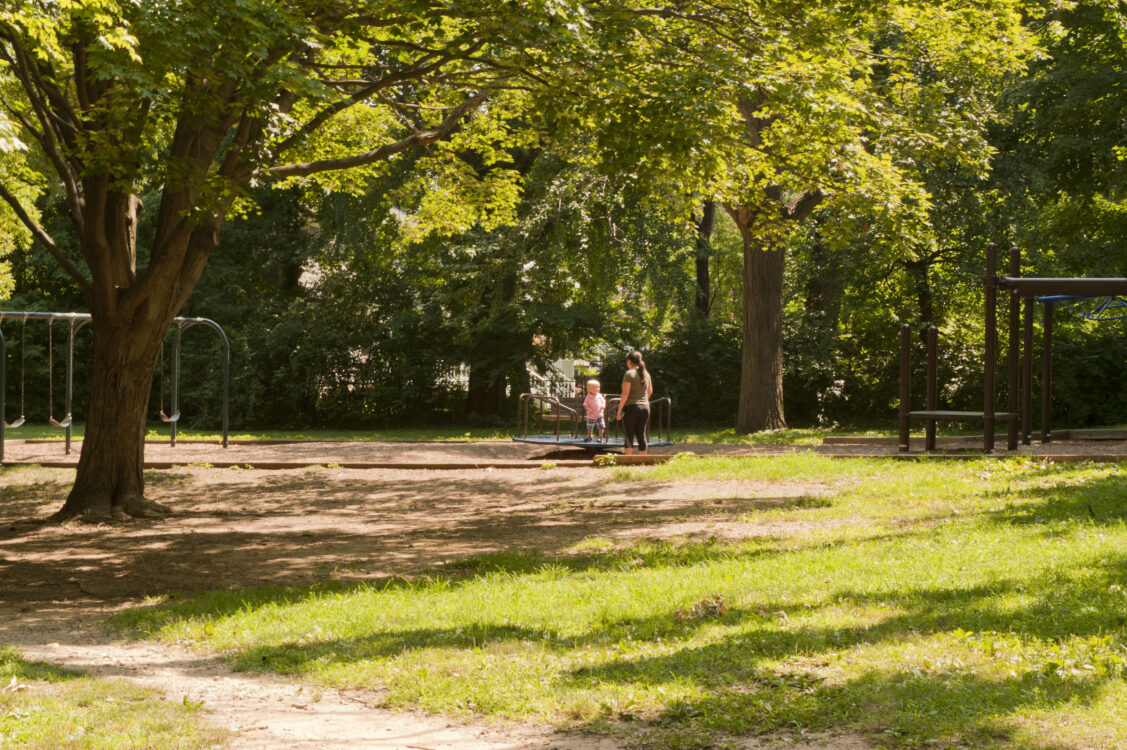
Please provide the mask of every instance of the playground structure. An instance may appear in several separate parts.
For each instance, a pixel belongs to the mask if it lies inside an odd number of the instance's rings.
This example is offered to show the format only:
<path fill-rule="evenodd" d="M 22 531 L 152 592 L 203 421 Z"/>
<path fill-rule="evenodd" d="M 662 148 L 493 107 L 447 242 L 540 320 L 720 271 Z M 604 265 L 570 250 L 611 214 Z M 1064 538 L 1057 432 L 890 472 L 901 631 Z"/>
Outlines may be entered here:
<path fill-rule="evenodd" d="M 624 437 L 619 436 L 619 423 L 609 416 L 616 413 L 621 398 L 620 394 L 607 394 L 605 411 L 607 428 L 604 439 L 587 440 L 580 433 L 581 428 L 585 433 L 585 415 L 582 409 L 583 397 L 566 398 L 526 392 L 520 396 L 518 415 L 521 434 L 512 438 L 516 442 L 581 448 L 591 452 L 606 451 L 613 448 L 624 448 Z M 667 396 L 650 400 L 651 419 L 647 426 L 647 442 L 649 447 L 661 447 L 673 445 L 671 438 L 671 401 Z M 544 422 L 555 423 L 554 432 L 547 434 L 544 430 Z M 529 434 L 530 422 L 535 421 L 539 433 Z M 656 423 L 658 438 L 650 438 L 650 428 Z M 566 434 L 561 432 L 561 425 L 568 425 Z"/>
<path fill-rule="evenodd" d="M 1019 440 L 1029 446 L 1032 437 L 1033 335 L 1034 301 L 1043 304 L 1042 329 L 1041 420 L 1040 441 L 1048 444 L 1052 439 L 1051 399 L 1053 319 L 1055 305 L 1084 299 L 1107 297 L 1088 317 L 1105 320 L 1126 317 L 1114 311 L 1127 306 L 1120 295 L 1127 295 L 1127 278 L 1024 278 L 1020 276 L 1020 250 L 1014 246 L 1009 252 L 1009 276 L 997 275 L 997 247 L 991 243 L 986 247 L 985 302 L 985 337 L 983 374 L 984 406 L 982 412 L 937 410 L 937 331 L 933 325 L 927 329 L 926 409 L 916 411 L 910 410 L 910 354 L 912 330 L 907 323 L 901 327 L 900 353 L 899 452 L 910 451 L 910 420 L 925 420 L 925 451 L 933 451 L 936 446 L 936 421 L 983 420 L 983 451 L 990 454 L 994 449 L 996 421 L 1008 423 L 1008 450 L 1017 450 Z M 1009 292 L 1009 311 L 1007 373 L 1007 407 L 1005 411 L 996 411 L 997 303 L 999 292 Z"/>
<path fill-rule="evenodd" d="M 72 411 L 73 392 L 74 346 L 76 334 L 91 321 L 91 315 L 84 313 L 33 312 L 0 311 L 0 324 L 7 320 L 21 320 L 20 361 L 20 416 L 11 423 L 7 423 L 7 342 L 0 325 L 0 461 L 4 460 L 4 445 L 7 430 L 18 428 L 26 423 L 25 396 L 27 321 L 32 320 L 46 320 L 48 327 L 48 424 L 65 430 L 65 454 L 71 454 L 73 416 Z M 230 364 L 230 346 L 228 337 L 222 327 L 210 319 L 190 317 L 176 317 L 173 322 L 176 332 L 173 341 L 171 358 L 170 415 L 165 413 L 163 400 L 164 382 L 164 367 L 163 344 L 160 359 L 160 418 L 171 426 L 170 445 L 175 446 L 180 413 L 179 406 L 180 350 L 183 332 L 195 326 L 203 325 L 213 329 L 220 335 L 222 346 L 222 447 L 228 447 Z M 55 320 L 69 321 L 66 362 L 65 415 L 61 420 L 54 416 L 54 377 L 53 332 Z"/>

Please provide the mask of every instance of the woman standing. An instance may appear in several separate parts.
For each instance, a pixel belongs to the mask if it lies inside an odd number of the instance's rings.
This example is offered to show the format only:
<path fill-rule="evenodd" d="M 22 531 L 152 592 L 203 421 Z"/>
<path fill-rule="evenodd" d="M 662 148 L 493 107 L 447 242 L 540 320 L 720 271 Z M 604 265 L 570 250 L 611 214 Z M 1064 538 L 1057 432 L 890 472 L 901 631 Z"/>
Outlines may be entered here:
<path fill-rule="evenodd" d="M 650 413 L 649 406 L 649 399 L 653 391 L 653 385 L 640 352 L 636 350 L 627 355 L 627 369 L 621 387 L 621 396 L 617 413 L 617 419 L 624 422 L 625 455 L 631 455 L 633 451 L 633 441 L 637 440 L 640 455 L 645 455 L 647 450 L 646 435 Z"/>

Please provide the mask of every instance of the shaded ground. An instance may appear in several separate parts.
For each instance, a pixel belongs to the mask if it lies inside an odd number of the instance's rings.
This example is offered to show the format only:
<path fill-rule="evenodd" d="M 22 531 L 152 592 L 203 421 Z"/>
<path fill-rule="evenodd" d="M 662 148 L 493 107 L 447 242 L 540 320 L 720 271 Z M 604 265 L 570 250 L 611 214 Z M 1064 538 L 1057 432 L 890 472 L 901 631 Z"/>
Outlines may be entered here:
<path fill-rule="evenodd" d="M 166 441 L 150 441 L 146 447 L 146 463 L 162 469 L 170 465 L 194 464 L 231 465 L 277 468 L 289 466 L 333 465 L 349 468 L 416 469 L 422 467 L 454 469 L 492 466 L 508 469 L 539 465 L 543 461 L 569 462 L 577 466 L 589 464 L 592 454 L 582 449 L 564 449 L 506 441 L 440 442 L 307 442 L 271 443 L 259 441 L 233 442 L 225 449 L 215 442 L 181 441 L 174 447 Z M 806 451 L 834 457 L 867 456 L 904 457 L 894 439 L 844 438 L 829 445 L 808 446 L 681 443 L 648 451 L 655 455 L 672 455 L 683 451 L 703 455 L 775 455 Z M 1042 444 L 1036 441 L 1013 452 L 1006 451 L 1004 436 L 997 442 L 995 456 L 1021 455 L 1052 460 L 1127 461 L 1127 440 L 1070 440 Z M 82 441 L 74 441 L 70 455 L 65 453 L 63 441 L 7 440 L 4 447 L 4 464 L 76 465 Z M 937 455 L 980 455 L 982 448 L 982 438 L 942 438 Z M 923 455 L 923 438 L 913 437 L 910 458 Z"/>
<path fill-rule="evenodd" d="M 176 509 L 174 518 L 117 525 L 69 524 L 61 527 L 23 519 L 44 517 L 61 505 L 70 471 L 61 469 L 25 469 L 8 478 L 0 523 L 0 544 L 4 551 L 0 571 L 0 600 L 19 606 L 84 597 L 113 601 L 200 587 L 252 586 L 270 583 L 310 583 L 327 577 L 356 578 L 403 576 L 471 555 L 514 549 L 560 551 L 588 537 L 711 535 L 720 538 L 798 533 L 804 529 L 735 523 L 731 520 L 753 508 L 774 507 L 822 492 L 816 485 L 701 482 L 608 484 L 606 471 L 594 468 L 495 470 L 362 470 L 309 468 L 274 471 L 185 467 L 148 473 L 147 497 Z"/>
<path fill-rule="evenodd" d="M 117 643 L 98 624 L 108 613 L 153 594 L 202 588 L 309 583 L 329 577 L 357 579 L 410 575 L 478 553 L 518 549 L 560 552 L 587 538 L 787 536 L 810 530 L 799 524 L 740 523 L 737 517 L 752 510 L 809 502 L 827 490 L 818 484 L 748 482 L 607 483 L 608 472 L 594 468 L 539 468 L 543 450 L 528 469 L 364 470 L 312 467 L 272 471 L 194 466 L 147 472 L 149 497 L 176 509 L 174 518 L 109 525 L 44 525 L 40 520 L 62 505 L 73 470 L 19 467 L 0 475 L 0 624 L 0 642 L 18 647 L 29 657 L 104 675 L 119 675 L 159 689 L 172 700 L 202 701 L 216 722 L 236 732 L 233 747 L 479 749 L 568 748 L 572 750 L 600 750 L 618 747 L 611 739 L 563 735 L 528 726 L 467 726 L 433 718 L 371 709 L 368 704 L 377 696 L 304 688 L 296 683 L 232 673 L 221 663 L 161 645 Z M 801 748 L 868 748 L 861 738 L 836 736 L 810 739 Z M 482 445 L 491 451 L 509 444 L 447 444 L 445 457 Z M 437 449 L 399 446 L 401 453 Z M 327 449 L 302 446 L 308 456 Z M 750 739 L 747 748 L 772 747 Z"/>

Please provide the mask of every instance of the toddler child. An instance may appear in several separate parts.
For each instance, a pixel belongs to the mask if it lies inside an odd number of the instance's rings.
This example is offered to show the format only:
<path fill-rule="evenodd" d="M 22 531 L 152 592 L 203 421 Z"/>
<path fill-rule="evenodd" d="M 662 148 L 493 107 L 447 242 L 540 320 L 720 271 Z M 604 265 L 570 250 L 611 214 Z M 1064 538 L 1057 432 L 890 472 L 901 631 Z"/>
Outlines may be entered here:
<path fill-rule="evenodd" d="M 583 402 L 586 414 L 587 440 L 592 440 L 597 429 L 599 440 L 604 439 L 606 427 L 604 417 L 604 412 L 606 403 L 605 398 L 600 392 L 600 383 L 594 379 L 587 381 L 587 395 Z"/>

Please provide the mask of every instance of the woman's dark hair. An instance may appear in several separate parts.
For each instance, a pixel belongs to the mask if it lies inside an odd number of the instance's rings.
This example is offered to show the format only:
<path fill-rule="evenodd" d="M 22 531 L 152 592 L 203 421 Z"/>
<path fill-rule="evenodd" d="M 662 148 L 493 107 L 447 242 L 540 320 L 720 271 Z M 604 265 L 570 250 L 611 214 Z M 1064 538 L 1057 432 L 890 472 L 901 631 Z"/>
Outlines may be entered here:
<path fill-rule="evenodd" d="M 644 361 L 643 361 L 641 352 L 637 350 L 633 350 L 627 356 L 627 361 L 633 363 L 640 370 L 641 378 L 640 382 L 644 384 L 648 379 L 648 375 Z"/>

